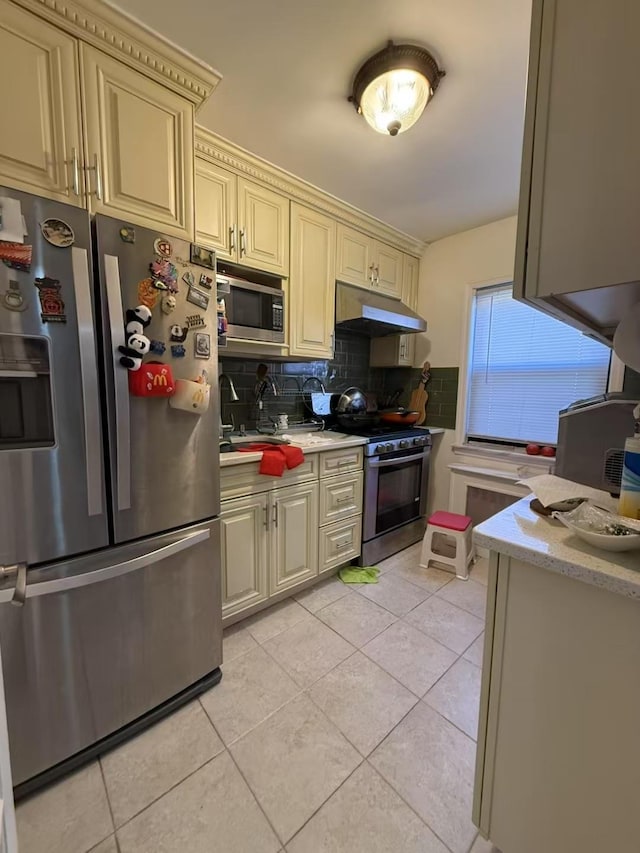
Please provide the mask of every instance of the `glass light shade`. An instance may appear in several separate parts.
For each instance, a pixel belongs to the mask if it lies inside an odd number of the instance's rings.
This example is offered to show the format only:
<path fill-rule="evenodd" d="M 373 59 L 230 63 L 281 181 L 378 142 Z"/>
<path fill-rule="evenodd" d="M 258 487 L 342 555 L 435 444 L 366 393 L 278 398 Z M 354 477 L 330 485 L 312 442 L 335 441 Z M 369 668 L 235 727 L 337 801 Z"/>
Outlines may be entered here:
<path fill-rule="evenodd" d="M 380 133 L 394 135 L 404 132 L 414 125 L 424 110 L 432 94 L 431 85 L 424 75 L 415 70 L 399 68 L 388 71 L 375 78 L 364 90 L 360 103 L 362 114 L 370 126 Z"/>

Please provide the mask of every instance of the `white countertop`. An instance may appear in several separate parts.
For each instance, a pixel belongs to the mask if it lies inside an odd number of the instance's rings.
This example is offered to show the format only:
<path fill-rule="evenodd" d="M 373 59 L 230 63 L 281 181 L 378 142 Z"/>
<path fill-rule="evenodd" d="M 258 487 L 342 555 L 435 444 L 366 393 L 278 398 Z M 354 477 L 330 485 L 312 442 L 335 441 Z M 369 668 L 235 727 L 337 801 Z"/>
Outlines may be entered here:
<path fill-rule="evenodd" d="M 529 505 L 532 499 L 531 494 L 474 528 L 474 540 L 476 545 L 508 555 L 532 564 L 631 598 L 640 599 L 640 550 L 618 553 L 593 548 L 575 536 L 558 521 L 541 517 L 532 511 Z"/>
<path fill-rule="evenodd" d="M 291 441 L 289 445 L 300 447 L 305 454 L 309 454 L 364 445 L 368 443 L 368 439 L 358 436 L 326 431 L 321 431 L 302 435 Z M 234 452 L 220 453 L 220 466 L 223 467 L 260 461 L 262 457 L 262 452 Z M 258 443 L 265 438 L 259 435 L 253 436 L 231 438 L 232 443 L 241 441 L 245 442 L 250 440 Z M 313 436 L 308 440 L 308 436 Z"/>

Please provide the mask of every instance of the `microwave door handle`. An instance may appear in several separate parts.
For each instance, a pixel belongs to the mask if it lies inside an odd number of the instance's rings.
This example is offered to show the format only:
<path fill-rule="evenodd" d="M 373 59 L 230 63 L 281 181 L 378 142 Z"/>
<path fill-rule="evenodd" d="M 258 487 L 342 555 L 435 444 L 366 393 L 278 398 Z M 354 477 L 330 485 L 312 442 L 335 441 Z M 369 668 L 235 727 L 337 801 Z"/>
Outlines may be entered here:
<path fill-rule="evenodd" d="M 188 534 L 176 541 L 149 552 L 130 559 L 91 571 L 80 573 L 76 575 L 37 582 L 29 584 L 28 572 L 26 578 L 26 589 L 19 590 L 19 597 L 32 598 L 53 594 L 72 591 L 76 589 L 116 578 L 155 564 L 205 541 L 211 537 L 209 528 Z M 11 602 L 14 598 L 14 587 L 0 591 L 0 603 Z M 18 565 L 18 580 L 21 580 L 19 573 L 20 567 Z"/>
<path fill-rule="evenodd" d="M 97 362 L 94 341 L 95 330 L 92 303 L 87 250 L 79 247 L 72 247 L 71 252 L 73 283 L 76 305 L 78 343 L 80 358 L 81 388 L 84 423 L 84 437 L 88 516 L 102 515 L 103 509 L 103 486 L 102 475 L 100 411 Z"/>
<path fill-rule="evenodd" d="M 116 486 L 118 511 L 131 509 L 131 479 L 130 462 L 131 446 L 128 371 L 120 365 L 118 347 L 125 344 L 124 324 L 122 316 L 120 279 L 118 257 L 113 255 L 104 255 L 105 284 L 106 290 L 113 369 L 116 440 Z"/>

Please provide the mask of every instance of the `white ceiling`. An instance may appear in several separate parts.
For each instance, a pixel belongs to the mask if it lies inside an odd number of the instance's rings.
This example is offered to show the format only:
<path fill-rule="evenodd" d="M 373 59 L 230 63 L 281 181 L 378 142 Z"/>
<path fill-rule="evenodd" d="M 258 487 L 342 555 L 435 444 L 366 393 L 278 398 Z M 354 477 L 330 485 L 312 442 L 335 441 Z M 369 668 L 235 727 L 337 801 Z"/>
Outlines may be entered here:
<path fill-rule="evenodd" d="M 228 0 L 224 2 L 208 0 L 120 0 L 125 10 L 216 68 L 224 78 L 197 116 L 200 124 L 414 236 L 431 240 L 512 214 L 516 211 L 531 0 Z M 351 82 L 361 61 L 389 40 L 418 42 L 430 48 L 447 74 L 417 126 L 394 139 L 374 133 L 346 100 Z"/>

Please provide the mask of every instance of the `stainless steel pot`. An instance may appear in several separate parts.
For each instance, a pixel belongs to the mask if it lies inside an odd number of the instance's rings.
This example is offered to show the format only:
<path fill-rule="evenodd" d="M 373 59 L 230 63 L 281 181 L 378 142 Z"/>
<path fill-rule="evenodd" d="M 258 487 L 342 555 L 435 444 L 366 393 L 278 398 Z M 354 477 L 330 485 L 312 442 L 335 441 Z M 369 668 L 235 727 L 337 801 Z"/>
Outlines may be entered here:
<path fill-rule="evenodd" d="M 353 386 L 344 391 L 339 398 L 336 408 L 336 412 L 340 415 L 345 414 L 349 414 L 353 415 L 366 413 L 367 407 L 366 395 L 358 388 Z"/>

